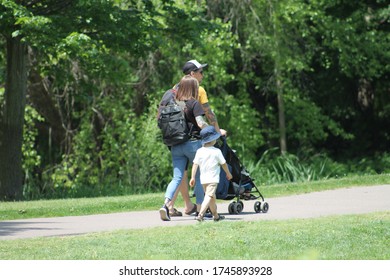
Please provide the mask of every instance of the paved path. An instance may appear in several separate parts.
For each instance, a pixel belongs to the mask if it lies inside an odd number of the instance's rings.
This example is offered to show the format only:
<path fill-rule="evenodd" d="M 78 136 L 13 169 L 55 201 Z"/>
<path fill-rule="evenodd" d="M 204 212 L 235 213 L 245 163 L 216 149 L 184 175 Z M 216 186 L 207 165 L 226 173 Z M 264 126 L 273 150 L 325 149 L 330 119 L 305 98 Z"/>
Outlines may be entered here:
<path fill-rule="evenodd" d="M 390 185 L 379 185 L 381 186 L 359 187 L 347 188 L 335 190 L 317 192 L 292 196 L 266 199 L 270 207 L 268 213 L 254 213 L 254 201 L 244 201 L 244 207 L 243 212 L 237 215 L 228 215 L 228 201 L 218 200 L 219 213 L 226 214 L 226 221 L 278 220 L 300 218 L 312 218 L 333 215 L 356 214 L 383 211 L 390 211 Z M 195 223 L 194 216 L 173 217 L 171 221 L 167 222 L 161 221 L 157 210 L 155 211 L 129 212 L 97 215 L 28 219 L 20 220 L 0 221 L 0 240 L 54 236 L 73 235 L 122 229 L 135 229 L 165 226 L 190 225 Z"/>

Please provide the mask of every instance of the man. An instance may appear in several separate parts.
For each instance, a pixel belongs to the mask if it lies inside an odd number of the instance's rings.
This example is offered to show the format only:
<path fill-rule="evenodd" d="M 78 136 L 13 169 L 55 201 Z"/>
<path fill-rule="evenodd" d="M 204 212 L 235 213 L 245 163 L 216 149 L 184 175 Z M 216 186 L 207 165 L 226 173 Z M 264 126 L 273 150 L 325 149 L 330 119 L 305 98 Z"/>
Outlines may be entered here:
<path fill-rule="evenodd" d="M 219 125 L 217 119 L 208 102 L 208 99 L 207 94 L 204 88 L 205 87 L 199 86 L 199 101 L 202 105 L 202 107 L 205 113 L 206 117 L 210 124 L 214 126 L 216 131 L 222 135 L 222 136 L 226 136 L 226 131 L 222 129 L 219 128 Z M 207 64 L 201 64 L 196 60 L 191 60 L 186 62 L 182 69 L 184 74 L 194 76 L 198 81 L 200 85 L 203 79 L 203 69 L 207 67 L 209 65 Z"/>

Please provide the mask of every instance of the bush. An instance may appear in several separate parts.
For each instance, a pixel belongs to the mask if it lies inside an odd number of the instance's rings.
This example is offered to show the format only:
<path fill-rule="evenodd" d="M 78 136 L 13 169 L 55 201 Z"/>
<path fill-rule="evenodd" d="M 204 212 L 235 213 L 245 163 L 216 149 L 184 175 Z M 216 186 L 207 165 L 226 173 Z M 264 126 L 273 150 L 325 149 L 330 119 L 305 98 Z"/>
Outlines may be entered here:
<path fill-rule="evenodd" d="M 324 155 L 316 155 L 307 160 L 302 160 L 295 155 L 289 154 L 280 155 L 279 150 L 275 148 L 264 152 L 261 158 L 255 163 L 250 163 L 246 166 L 252 177 L 257 179 L 262 184 L 275 184 L 293 182 L 300 182 L 313 181 L 343 176 L 345 175 L 347 170 L 344 165 L 334 162 Z"/>
<path fill-rule="evenodd" d="M 159 132 L 155 118 L 155 113 L 147 113 L 139 117 L 131 114 L 124 101 L 117 100 L 110 100 L 105 106 L 100 109 L 106 120 L 104 126 L 97 132 L 93 120 L 93 113 L 83 116 L 79 129 L 73 140 L 72 153 L 64 156 L 62 161 L 59 165 L 45 173 L 43 180 L 47 184 L 45 196 L 54 197 L 86 197 L 108 195 L 117 195 L 143 193 L 161 191 L 166 185 L 172 171 L 169 149 L 158 139 Z"/>

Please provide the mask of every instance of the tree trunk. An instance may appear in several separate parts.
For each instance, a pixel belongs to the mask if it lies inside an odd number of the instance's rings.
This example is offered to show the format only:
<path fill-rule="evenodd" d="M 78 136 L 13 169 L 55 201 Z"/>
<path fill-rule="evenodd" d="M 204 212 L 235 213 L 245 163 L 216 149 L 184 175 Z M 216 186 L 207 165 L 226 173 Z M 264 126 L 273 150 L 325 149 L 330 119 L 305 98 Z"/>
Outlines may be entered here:
<path fill-rule="evenodd" d="M 280 66 L 281 57 L 280 52 L 282 52 L 279 42 L 280 42 L 282 37 L 281 32 L 279 32 L 277 17 L 275 16 L 274 7 L 274 1 L 268 0 L 269 4 L 270 10 L 269 8 L 270 18 L 272 23 L 274 48 L 276 50 L 274 71 L 276 91 L 277 95 L 278 111 L 279 133 L 280 149 L 282 155 L 286 153 L 287 151 L 286 127 L 285 122 L 285 113 L 283 93 L 283 87 L 281 79 Z"/>
<path fill-rule="evenodd" d="M 57 106 L 54 99 L 54 95 L 50 91 L 50 85 L 47 79 L 42 78 L 36 69 L 31 68 L 29 70 L 28 82 L 27 103 L 32 105 L 45 120 L 45 124 L 38 123 L 36 124 L 40 135 L 49 139 L 48 142 L 53 141 L 53 145 L 60 147 L 63 143 L 66 136 L 66 132 L 63 125 L 61 115 Z M 31 52 L 29 55 L 31 60 Z"/>
<path fill-rule="evenodd" d="M 22 198 L 23 184 L 22 161 L 22 153 L 23 131 L 24 115 L 26 99 L 27 77 L 27 48 L 25 44 L 21 42 L 19 37 L 13 38 L 9 37 L 7 40 L 7 76 L 5 86 L 5 97 L 2 115 L 0 122 L 1 129 L 0 138 L 0 200 L 18 200 Z"/>
<path fill-rule="evenodd" d="M 285 115 L 284 102 L 282 84 L 277 70 L 275 70 L 276 85 L 277 96 L 278 108 L 279 129 L 280 137 L 280 149 L 282 154 L 285 154 L 287 151 L 286 129 L 285 120 Z"/>

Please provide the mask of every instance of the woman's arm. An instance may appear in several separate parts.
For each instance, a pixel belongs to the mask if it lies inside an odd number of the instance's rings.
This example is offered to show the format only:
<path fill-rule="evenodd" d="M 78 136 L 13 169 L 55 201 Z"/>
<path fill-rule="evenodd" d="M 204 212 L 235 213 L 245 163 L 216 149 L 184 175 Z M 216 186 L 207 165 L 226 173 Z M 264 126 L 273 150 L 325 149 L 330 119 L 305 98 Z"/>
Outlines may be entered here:
<path fill-rule="evenodd" d="M 207 122 L 205 120 L 204 116 L 199 116 L 195 117 L 195 119 L 199 128 L 203 129 L 204 127 L 208 126 Z"/>

